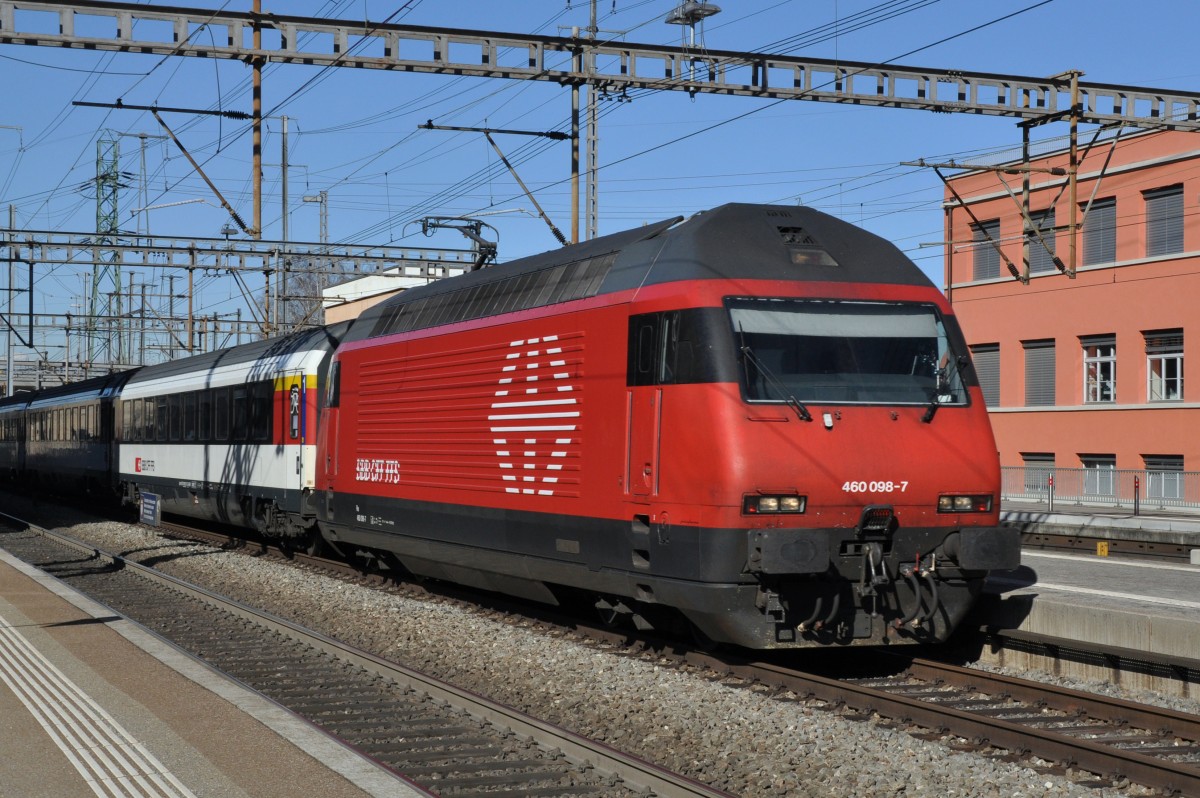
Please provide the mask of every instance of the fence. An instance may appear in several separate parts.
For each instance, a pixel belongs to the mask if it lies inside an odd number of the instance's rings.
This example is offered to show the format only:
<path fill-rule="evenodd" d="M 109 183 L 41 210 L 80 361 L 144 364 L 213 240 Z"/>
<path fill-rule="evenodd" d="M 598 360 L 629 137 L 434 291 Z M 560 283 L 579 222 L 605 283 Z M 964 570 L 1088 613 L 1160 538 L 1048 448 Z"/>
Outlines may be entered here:
<path fill-rule="evenodd" d="M 1012 507 L 1025 503 L 1056 507 L 1081 506 L 1129 509 L 1136 512 L 1150 510 L 1177 510 L 1200 511 L 1200 472 L 1139 470 L 1104 468 L 1069 468 L 1009 466 L 1002 468 L 1002 499 Z"/>

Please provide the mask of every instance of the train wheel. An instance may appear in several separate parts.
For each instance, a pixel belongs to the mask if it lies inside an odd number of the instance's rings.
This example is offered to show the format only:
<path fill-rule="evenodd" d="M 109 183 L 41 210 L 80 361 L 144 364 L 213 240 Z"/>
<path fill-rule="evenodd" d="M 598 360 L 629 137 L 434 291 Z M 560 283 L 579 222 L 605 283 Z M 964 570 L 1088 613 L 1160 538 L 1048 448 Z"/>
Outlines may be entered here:
<path fill-rule="evenodd" d="M 298 549 L 308 556 L 317 557 L 322 557 L 329 556 L 332 552 L 326 544 L 324 540 L 314 527 L 308 532 L 306 536 L 299 541 Z"/>

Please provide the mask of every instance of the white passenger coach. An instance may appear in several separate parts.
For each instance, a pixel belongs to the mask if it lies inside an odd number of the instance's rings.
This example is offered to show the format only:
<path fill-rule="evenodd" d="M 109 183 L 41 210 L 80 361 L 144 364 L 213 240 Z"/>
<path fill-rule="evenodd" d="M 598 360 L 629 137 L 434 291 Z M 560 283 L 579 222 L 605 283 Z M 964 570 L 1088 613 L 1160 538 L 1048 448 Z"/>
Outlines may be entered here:
<path fill-rule="evenodd" d="M 304 534 L 314 514 L 310 505 L 316 471 L 316 426 L 319 396 L 331 355 L 347 325 L 317 329 L 143 368 L 125 386 L 118 401 L 119 475 L 124 501 L 137 503 L 143 493 L 158 494 L 163 512 L 252 526 L 269 535 L 293 537 Z"/>

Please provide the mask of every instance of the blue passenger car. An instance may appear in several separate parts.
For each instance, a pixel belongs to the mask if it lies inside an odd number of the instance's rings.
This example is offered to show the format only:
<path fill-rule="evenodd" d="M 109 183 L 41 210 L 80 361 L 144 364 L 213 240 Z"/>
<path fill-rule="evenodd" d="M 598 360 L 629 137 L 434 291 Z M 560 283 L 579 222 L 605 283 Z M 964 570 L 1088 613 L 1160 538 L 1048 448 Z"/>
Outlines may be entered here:
<path fill-rule="evenodd" d="M 56 491 L 76 491 L 111 494 L 115 490 L 114 469 L 117 454 L 114 432 L 114 402 L 122 387 L 136 373 L 136 369 L 37 392 L 25 408 L 24 451 L 24 470 L 26 478 L 36 486 Z"/>
<path fill-rule="evenodd" d="M 18 394 L 11 397 L 0 399 L 0 480 L 16 481 L 24 470 L 25 452 L 25 416 L 31 394 Z"/>

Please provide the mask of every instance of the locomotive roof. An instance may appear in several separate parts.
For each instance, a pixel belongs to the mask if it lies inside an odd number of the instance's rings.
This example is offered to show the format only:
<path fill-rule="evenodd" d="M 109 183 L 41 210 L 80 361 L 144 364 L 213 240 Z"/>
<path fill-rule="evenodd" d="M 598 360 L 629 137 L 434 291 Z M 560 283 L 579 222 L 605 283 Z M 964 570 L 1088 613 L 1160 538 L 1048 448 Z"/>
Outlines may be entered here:
<path fill-rule="evenodd" d="M 346 341 L 433 326 L 651 285 L 690 280 L 760 280 L 872 283 L 933 287 L 932 282 L 892 242 L 822 212 L 807 207 L 734 203 L 696 214 L 680 224 L 681 216 L 409 289 L 366 311 Z"/>

